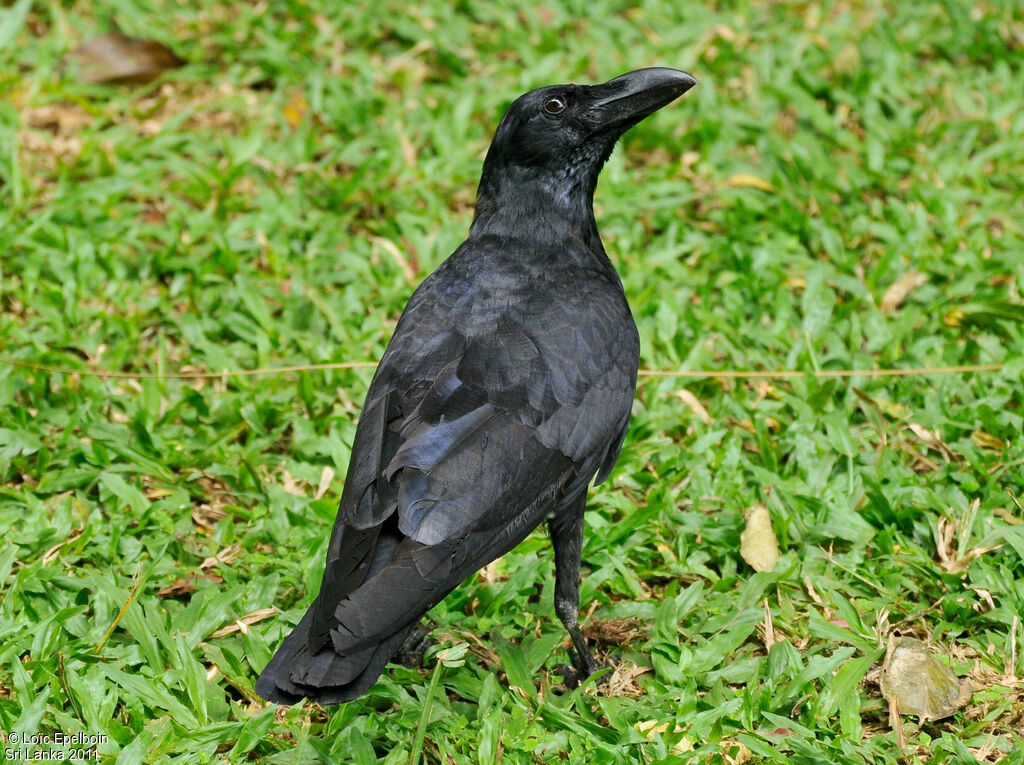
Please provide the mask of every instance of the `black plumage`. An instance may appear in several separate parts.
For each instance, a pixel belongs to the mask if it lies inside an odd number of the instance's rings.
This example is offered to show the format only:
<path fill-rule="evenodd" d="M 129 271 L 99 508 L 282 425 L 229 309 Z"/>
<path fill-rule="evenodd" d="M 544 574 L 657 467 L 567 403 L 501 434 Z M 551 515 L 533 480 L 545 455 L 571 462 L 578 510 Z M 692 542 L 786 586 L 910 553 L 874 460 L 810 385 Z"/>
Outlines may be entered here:
<path fill-rule="evenodd" d="M 424 613 L 473 572 L 514 547 L 545 519 L 549 522 L 556 558 L 556 611 L 573 640 L 572 658 L 577 673 L 585 677 L 597 668 L 577 624 L 580 557 L 587 485 L 609 476 L 626 433 L 638 370 L 639 338 L 621 283 L 599 237 L 591 204 L 598 175 L 621 133 L 696 84 L 691 76 L 670 68 L 636 70 L 597 86 L 559 85 L 531 91 L 515 101 L 502 119 L 485 160 L 474 219 L 467 240 L 413 293 L 370 386 L 359 423 L 319 596 L 260 676 L 256 692 L 273 701 L 292 703 L 303 697 L 334 704 L 357 697 L 370 687 Z"/>

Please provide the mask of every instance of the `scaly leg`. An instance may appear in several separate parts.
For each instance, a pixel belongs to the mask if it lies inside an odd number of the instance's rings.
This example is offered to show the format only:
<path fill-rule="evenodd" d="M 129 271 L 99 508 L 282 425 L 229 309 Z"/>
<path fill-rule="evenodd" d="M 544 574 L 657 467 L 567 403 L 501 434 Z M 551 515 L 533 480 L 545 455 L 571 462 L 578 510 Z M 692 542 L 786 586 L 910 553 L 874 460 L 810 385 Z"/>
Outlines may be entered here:
<path fill-rule="evenodd" d="M 556 579 L 555 586 L 555 607 L 556 613 L 568 632 L 573 646 L 570 650 L 570 656 L 576 672 L 576 681 L 582 681 L 601 668 L 591 654 L 584 636 L 578 625 L 579 603 L 579 588 L 578 583 L 580 571 L 586 492 L 580 498 L 559 515 L 549 520 L 549 526 L 555 553 Z M 574 685 L 567 676 L 567 684 Z"/>

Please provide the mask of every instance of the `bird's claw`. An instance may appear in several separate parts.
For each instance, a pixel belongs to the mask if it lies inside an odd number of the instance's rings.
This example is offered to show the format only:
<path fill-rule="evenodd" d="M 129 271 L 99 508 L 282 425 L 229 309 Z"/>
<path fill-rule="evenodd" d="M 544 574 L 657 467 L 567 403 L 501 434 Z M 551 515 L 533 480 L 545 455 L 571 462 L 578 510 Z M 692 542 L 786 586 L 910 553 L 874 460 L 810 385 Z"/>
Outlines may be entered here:
<path fill-rule="evenodd" d="M 406 640 L 400 649 L 392 658 L 392 662 L 410 668 L 417 668 L 422 667 L 427 650 L 438 642 L 429 635 L 433 625 L 427 624 L 416 629 Z"/>
<path fill-rule="evenodd" d="M 561 676 L 566 687 L 573 690 L 578 687 L 592 675 L 604 669 L 613 669 L 619 665 L 620 660 L 616 657 L 610 655 L 606 657 L 604 662 L 599 664 L 589 653 L 582 662 L 574 650 L 569 650 L 573 668 L 561 663 L 554 668 L 555 673 Z M 598 686 L 606 685 L 612 673 L 606 673 L 595 681 Z"/>

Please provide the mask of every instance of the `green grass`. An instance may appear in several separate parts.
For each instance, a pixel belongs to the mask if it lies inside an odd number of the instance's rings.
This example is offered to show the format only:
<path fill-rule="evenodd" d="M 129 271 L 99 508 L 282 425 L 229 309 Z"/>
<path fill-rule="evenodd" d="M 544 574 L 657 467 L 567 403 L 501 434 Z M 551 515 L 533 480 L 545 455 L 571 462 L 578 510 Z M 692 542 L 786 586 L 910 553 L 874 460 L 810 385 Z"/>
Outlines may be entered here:
<path fill-rule="evenodd" d="M 408 762 L 419 740 L 423 762 L 703 762 L 844 763 L 1024 761 L 1024 511 L 1024 359 L 1024 215 L 1024 12 L 1018 2 L 681 2 L 528 4 L 387 3 L 375 13 L 344 3 L 36 3 L 0 53 L 0 356 L 78 369 L 82 375 L 0 368 L 0 731 L 104 733 L 106 762 Z M 442 648 L 478 635 L 463 666 L 390 667 L 366 697 L 338 708 L 264 706 L 252 693 L 256 676 L 314 595 L 369 369 L 192 382 L 100 380 L 86 370 L 218 370 L 379 358 L 409 293 L 465 236 L 482 155 L 503 108 L 524 89 L 560 81 L 591 82 L 657 63 L 692 70 L 701 86 L 627 135 L 598 187 L 597 218 L 641 328 L 643 367 L 661 369 L 828 369 L 1005 363 L 1002 372 L 884 379 L 755 381 L 644 379 L 615 477 L 592 494 L 584 554 L 583 623 L 632 617 L 643 634 L 601 649 L 644 668 L 637 697 L 558 692 L 567 639 L 554 613 L 552 554 L 539 531 L 483 578 L 470 579 L 431 613 Z M 877 685 L 877 665 L 891 631 L 931 640 L 981 686 L 964 709 L 940 723 L 905 718 L 905 760 Z M 129 33 L 159 38 L 192 63 L 149 88 L 85 86 L 60 77 L 61 56 L 114 21 Z M 754 574 L 738 555 L 744 508 L 767 504 L 784 554 L 773 574 Z M 927 277 L 896 311 L 879 310 L 886 288 L 912 269 Z M 229 634 L 214 635 L 243 616 L 275 605 L 281 613 Z M 684 386 L 708 409 L 708 424 L 672 393 Z M 158 594 L 190 574 L 193 592 Z M 766 652 L 765 608 L 770 609 L 776 643 Z"/>

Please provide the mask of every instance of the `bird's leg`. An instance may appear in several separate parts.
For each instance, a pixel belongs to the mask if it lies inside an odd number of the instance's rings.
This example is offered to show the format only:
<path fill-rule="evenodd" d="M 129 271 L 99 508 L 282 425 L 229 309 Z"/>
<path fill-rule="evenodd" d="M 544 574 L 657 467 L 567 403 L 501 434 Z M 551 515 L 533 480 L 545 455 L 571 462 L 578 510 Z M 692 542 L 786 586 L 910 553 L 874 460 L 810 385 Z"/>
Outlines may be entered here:
<path fill-rule="evenodd" d="M 579 591 L 578 580 L 580 571 L 584 514 L 586 493 L 563 514 L 550 519 L 549 524 L 555 555 L 556 578 L 555 587 L 555 610 L 570 636 L 572 643 L 570 655 L 575 670 L 576 682 L 584 680 L 600 668 L 590 652 L 585 638 L 578 624 L 579 602 Z M 576 684 L 567 676 L 567 685 Z"/>

